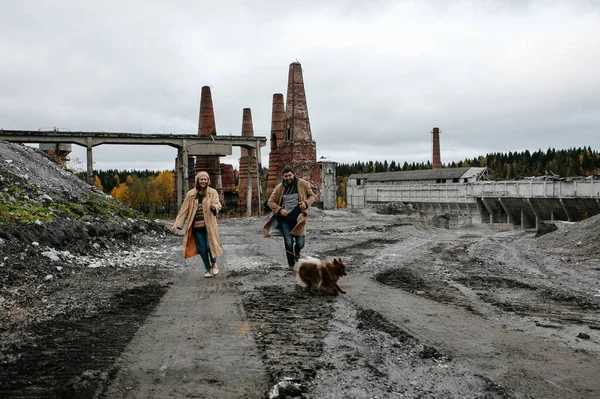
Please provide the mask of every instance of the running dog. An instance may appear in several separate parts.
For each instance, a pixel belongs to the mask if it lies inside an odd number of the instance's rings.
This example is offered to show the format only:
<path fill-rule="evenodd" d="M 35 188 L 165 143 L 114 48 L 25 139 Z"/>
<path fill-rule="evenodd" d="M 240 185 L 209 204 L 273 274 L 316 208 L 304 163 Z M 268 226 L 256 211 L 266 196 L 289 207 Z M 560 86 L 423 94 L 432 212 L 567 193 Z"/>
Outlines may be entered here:
<path fill-rule="evenodd" d="M 296 269 L 297 280 L 305 288 L 307 292 L 312 294 L 312 288 L 322 289 L 335 295 L 339 293 L 347 293 L 341 289 L 337 283 L 342 276 L 346 276 L 346 268 L 341 258 L 335 259 L 331 261 L 322 262 L 314 257 L 307 257 L 299 260 Z"/>

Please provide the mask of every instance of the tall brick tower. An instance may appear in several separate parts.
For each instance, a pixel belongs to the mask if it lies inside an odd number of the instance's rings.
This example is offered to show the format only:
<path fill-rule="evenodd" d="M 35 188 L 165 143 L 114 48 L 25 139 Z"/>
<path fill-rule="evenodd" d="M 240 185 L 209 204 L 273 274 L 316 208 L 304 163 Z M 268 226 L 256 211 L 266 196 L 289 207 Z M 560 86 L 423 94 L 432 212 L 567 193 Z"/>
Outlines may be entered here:
<path fill-rule="evenodd" d="M 251 157 L 252 193 L 251 204 L 252 214 L 258 214 L 258 207 L 262 205 L 258 203 L 258 177 L 256 172 L 257 162 L 256 151 L 243 148 L 241 148 L 241 156 L 239 160 L 239 208 L 242 214 L 245 214 L 247 210 L 248 186 L 248 152 L 252 152 Z M 249 108 L 243 108 L 242 129 L 242 137 L 254 137 L 251 109 Z"/>
<path fill-rule="evenodd" d="M 441 169 L 440 144 L 439 137 L 440 131 L 438 127 L 434 127 L 432 131 L 432 169 Z"/>
<path fill-rule="evenodd" d="M 198 134 L 200 136 L 207 136 L 216 135 L 216 126 L 211 91 L 209 86 L 202 87 L 199 117 Z M 202 170 L 207 171 L 210 177 L 212 187 L 218 191 L 221 201 L 224 200 L 221 176 L 220 160 L 218 156 L 198 156 L 196 159 L 195 169 L 196 173 Z"/>
<path fill-rule="evenodd" d="M 311 131 L 301 66 L 299 62 L 290 63 L 288 80 L 284 141 L 279 147 L 279 151 L 280 161 L 282 165 L 289 164 L 294 168 L 297 176 L 306 180 L 310 183 L 316 197 L 316 201 L 320 201 L 321 183 L 320 168 L 316 161 L 316 144 L 312 139 Z"/>
<path fill-rule="evenodd" d="M 281 171 L 284 165 L 281 164 L 279 149 L 280 145 L 284 142 L 285 116 L 284 99 L 282 93 L 275 93 L 273 96 L 272 111 L 272 118 L 270 142 L 269 165 L 267 194 L 267 199 L 277 184 L 281 183 Z"/>

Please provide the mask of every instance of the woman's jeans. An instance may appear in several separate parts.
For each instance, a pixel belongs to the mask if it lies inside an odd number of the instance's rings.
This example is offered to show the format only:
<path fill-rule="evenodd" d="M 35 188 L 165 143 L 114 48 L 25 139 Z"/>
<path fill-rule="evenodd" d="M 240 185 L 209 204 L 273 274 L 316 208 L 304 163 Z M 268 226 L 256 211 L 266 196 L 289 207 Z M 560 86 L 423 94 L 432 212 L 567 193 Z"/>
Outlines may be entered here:
<path fill-rule="evenodd" d="M 287 221 L 284 217 L 277 220 L 279 221 L 281 227 L 284 239 L 284 244 L 288 263 L 289 267 L 294 266 L 296 260 L 299 259 L 300 252 L 303 248 L 305 244 L 305 236 L 297 236 L 290 233 L 296 225 L 296 221 Z M 294 245 L 294 237 L 295 239 L 295 248 Z"/>
<path fill-rule="evenodd" d="M 201 230 L 195 231 L 192 232 L 199 253 L 203 261 L 206 270 L 209 271 L 211 270 L 211 265 L 216 263 L 216 259 L 211 256 L 208 238 L 206 229 Z"/>

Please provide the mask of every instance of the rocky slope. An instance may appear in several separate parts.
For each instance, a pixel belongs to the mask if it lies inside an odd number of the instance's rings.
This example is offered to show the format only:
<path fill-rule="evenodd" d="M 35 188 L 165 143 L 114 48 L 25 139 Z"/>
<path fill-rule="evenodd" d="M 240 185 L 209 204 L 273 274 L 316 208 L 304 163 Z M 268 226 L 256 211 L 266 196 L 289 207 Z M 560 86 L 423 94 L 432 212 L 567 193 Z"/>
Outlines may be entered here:
<path fill-rule="evenodd" d="M 110 295 L 137 279 L 161 274 L 152 267 L 135 271 L 136 278 L 122 277 L 132 273 L 132 269 L 140 266 L 139 247 L 154 243 L 159 245 L 168 232 L 162 224 L 144 220 L 136 213 L 82 180 L 35 148 L 0 141 L 0 321 L 0 335 L 5 333 L 3 344 L 9 343 L 26 326 L 78 309 L 85 313 L 96 307 L 101 297 Z M 98 281 L 105 283 L 99 288 Z M 69 295 L 70 290 L 78 294 Z"/>

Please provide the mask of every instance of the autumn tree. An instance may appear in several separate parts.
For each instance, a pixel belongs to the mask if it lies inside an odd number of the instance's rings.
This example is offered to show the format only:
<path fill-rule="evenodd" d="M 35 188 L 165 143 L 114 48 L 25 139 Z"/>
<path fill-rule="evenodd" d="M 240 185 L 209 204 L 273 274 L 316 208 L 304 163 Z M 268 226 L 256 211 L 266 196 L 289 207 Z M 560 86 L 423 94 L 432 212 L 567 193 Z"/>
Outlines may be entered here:
<path fill-rule="evenodd" d="M 99 177 L 96 174 L 94 177 L 94 184 L 98 189 L 102 191 L 103 189 L 103 187 Z"/>

